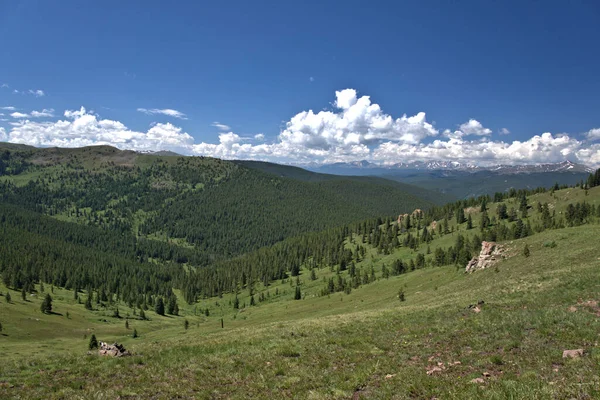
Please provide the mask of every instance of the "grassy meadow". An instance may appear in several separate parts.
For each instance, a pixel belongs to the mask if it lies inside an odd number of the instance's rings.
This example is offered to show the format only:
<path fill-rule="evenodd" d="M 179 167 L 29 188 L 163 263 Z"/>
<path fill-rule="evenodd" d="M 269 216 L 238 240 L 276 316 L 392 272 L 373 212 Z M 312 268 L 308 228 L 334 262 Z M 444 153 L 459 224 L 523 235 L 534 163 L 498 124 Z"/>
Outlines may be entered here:
<path fill-rule="evenodd" d="M 190 306 L 180 298 L 180 316 L 160 316 L 149 310 L 145 321 L 139 320 L 125 304 L 118 304 L 120 318 L 113 317 L 114 307 L 88 311 L 74 297 L 74 292 L 46 286 L 43 291 L 52 292 L 54 314 L 41 314 L 42 289 L 22 300 L 21 293 L 0 286 L 0 346 L 3 355 L 0 365 L 0 398 L 201 398 L 396 399 L 528 398 L 533 399 L 565 398 L 588 399 L 600 397 L 600 307 L 600 279 L 599 224 L 552 230 L 505 243 L 509 257 L 492 268 L 465 276 L 463 266 L 428 267 L 388 279 L 381 278 L 381 268 L 397 258 L 408 260 L 416 253 L 404 247 L 389 255 L 378 254 L 373 248 L 357 266 L 366 271 L 373 264 L 378 280 L 347 293 L 319 295 L 327 280 L 338 273 L 328 267 L 317 269 L 315 281 L 304 268 L 300 275 L 303 300 L 293 300 L 296 281 L 294 277 L 254 291 L 265 294 L 265 300 L 251 307 L 247 289 L 238 294 L 241 310 L 232 309 L 233 295 L 204 299 Z M 600 196 L 599 187 L 586 192 L 581 189 L 568 189 L 531 196 L 529 203 L 548 202 L 559 214 L 567 203 L 584 200 L 597 206 Z M 107 358 L 86 354 L 91 333 L 102 341 L 123 343 L 134 355 L 126 358 Z M 478 228 L 468 231 L 450 221 L 453 233 L 434 239 L 430 248 L 451 246 L 458 230 L 465 235 L 478 233 Z M 562 359 L 563 350 L 584 348 L 583 358 Z M 484 300 L 479 313 L 468 307 Z M 530 249 L 530 257 L 522 255 L 526 243 Z M 472 210 L 475 227 L 480 211 Z M 496 205 L 490 204 L 489 216 L 494 215 Z M 399 301 L 399 290 L 405 293 L 405 301 Z M 528 218 L 535 221 L 536 213 L 533 209 Z M 7 290 L 12 303 L 5 302 Z M 134 328 L 140 337 L 132 338 Z"/>

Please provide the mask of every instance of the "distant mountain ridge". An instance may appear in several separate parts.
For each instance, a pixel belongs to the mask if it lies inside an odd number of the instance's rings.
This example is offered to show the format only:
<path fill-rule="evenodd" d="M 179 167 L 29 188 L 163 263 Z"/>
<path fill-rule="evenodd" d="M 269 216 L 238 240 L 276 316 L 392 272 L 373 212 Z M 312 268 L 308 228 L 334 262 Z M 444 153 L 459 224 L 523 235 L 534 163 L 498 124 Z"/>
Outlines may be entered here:
<path fill-rule="evenodd" d="M 501 164 L 489 166 L 478 166 L 473 164 L 454 161 L 423 161 L 401 162 L 389 165 L 381 165 L 364 160 L 352 162 L 343 162 L 320 165 L 311 165 L 306 167 L 307 169 L 318 172 L 329 172 L 333 170 L 384 170 L 388 171 L 403 170 L 414 170 L 418 171 L 429 170 L 445 170 L 474 172 L 485 171 L 491 171 L 501 174 L 537 173 L 544 172 L 575 172 L 592 173 L 594 169 L 585 165 L 567 161 L 556 163 L 533 164 L 513 165 Z"/>

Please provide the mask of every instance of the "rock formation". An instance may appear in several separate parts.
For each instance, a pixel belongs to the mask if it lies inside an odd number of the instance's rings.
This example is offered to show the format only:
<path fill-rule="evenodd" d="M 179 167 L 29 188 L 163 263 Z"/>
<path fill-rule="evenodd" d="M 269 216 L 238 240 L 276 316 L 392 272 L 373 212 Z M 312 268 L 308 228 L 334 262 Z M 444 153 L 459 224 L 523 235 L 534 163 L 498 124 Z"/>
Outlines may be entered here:
<path fill-rule="evenodd" d="M 105 342 L 100 341 L 99 344 L 99 352 L 98 350 L 99 355 L 118 357 L 127 356 L 131 355 L 124 347 L 124 346 L 117 343 L 112 344 L 112 345 Z"/>
<path fill-rule="evenodd" d="M 472 258 L 467 265 L 465 271 L 467 273 L 471 273 L 475 271 L 491 267 L 501 258 L 504 251 L 504 247 L 494 242 L 490 242 L 482 241 L 482 248 L 479 255 Z"/>

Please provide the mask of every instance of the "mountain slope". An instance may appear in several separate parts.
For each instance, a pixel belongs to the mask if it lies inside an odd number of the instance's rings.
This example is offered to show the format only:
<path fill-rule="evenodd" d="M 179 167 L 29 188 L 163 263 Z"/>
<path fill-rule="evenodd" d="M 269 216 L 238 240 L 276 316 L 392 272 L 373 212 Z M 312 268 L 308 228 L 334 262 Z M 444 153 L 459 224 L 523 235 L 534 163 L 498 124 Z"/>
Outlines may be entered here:
<path fill-rule="evenodd" d="M 434 240 L 420 243 L 414 250 L 402 245 L 388 252 L 354 232 L 345 242 L 362 282 L 347 292 L 322 293 L 327 281 L 352 281 L 351 262 L 345 270 L 339 265 L 313 265 L 310 258 L 300 267 L 299 276 L 275 281 L 264 287 L 260 282 L 240 286 L 237 291 L 181 305 L 180 316 L 161 316 L 147 309 L 147 320 L 138 319 L 139 307 L 122 301 L 88 310 L 74 298 L 71 291 L 45 286 L 55 299 L 55 314 L 42 314 L 39 310 L 41 286 L 36 283 L 35 294 L 22 301 L 17 291 L 11 290 L 12 302 L 0 301 L 0 320 L 5 328 L 0 336 L 4 358 L 0 366 L 0 397 L 49 398 L 92 397 L 99 392 L 110 397 L 246 398 L 250 397 L 391 398 L 405 392 L 416 398 L 596 398 L 600 395 L 597 371 L 598 352 L 597 335 L 600 328 L 597 283 L 600 278 L 595 254 L 600 230 L 600 186 L 589 190 L 575 188 L 531 194 L 525 199 L 530 210 L 525 220 L 534 228 L 549 217 L 552 224 L 517 240 L 511 237 L 518 222 L 499 219 L 482 229 L 477 228 L 485 214 L 477 207 L 460 202 L 436 209 L 422 221 L 435 215 L 438 226 L 448 222 L 448 233 L 434 231 Z M 449 261 L 434 267 L 438 248 L 450 255 L 450 248 L 466 247 L 475 252 L 476 239 L 502 230 L 505 225 L 511 238 L 502 242 L 509 249 L 494 268 L 464 275 L 462 265 Z M 100 340 L 122 343 L 135 354 L 131 358 L 113 359 L 85 355 L 91 332 Z M 426 256 L 426 267 L 387 275 L 399 259 L 407 266 L 420 253 Z M 584 225 L 568 216 L 569 204 L 593 206 L 593 213 L 586 216 Z M 523 201 L 518 196 L 503 198 L 501 203 L 487 203 L 488 216 L 497 216 L 501 204 L 517 209 Z M 474 230 L 448 216 L 462 207 L 473 218 Z M 578 359 L 562 358 L 563 349 L 584 349 Z M 124 373 L 115 374 L 108 387 L 102 379 L 108 366 Z M 422 231 L 413 226 L 409 232 L 398 232 L 401 241 Z M 386 237 L 394 223 L 377 225 Z M 294 301 L 295 287 L 300 286 L 303 299 Z M 117 305 L 122 318 L 112 316 Z M 169 376 L 168 384 L 157 377 Z M 531 250 L 527 257 L 524 253 L 525 245 Z M 9 290 L 0 284 L 0 293 Z M 134 328 L 140 337 L 132 338 Z"/>
<path fill-rule="evenodd" d="M 391 215 L 419 208 L 426 209 L 434 203 L 418 197 L 410 192 L 428 194 L 424 191 L 382 179 L 361 179 L 322 177 L 315 173 L 310 180 L 277 176 L 237 163 L 202 157 L 181 157 L 148 155 L 101 146 L 76 149 L 5 148 L 3 155 L 4 174 L 0 178 L 0 199 L 5 202 L 71 222 L 102 227 L 109 230 L 194 248 L 197 260 L 203 265 L 262 247 L 305 232 L 321 230 L 380 215 Z M 273 165 L 268 168 L 281 168 Z"/>

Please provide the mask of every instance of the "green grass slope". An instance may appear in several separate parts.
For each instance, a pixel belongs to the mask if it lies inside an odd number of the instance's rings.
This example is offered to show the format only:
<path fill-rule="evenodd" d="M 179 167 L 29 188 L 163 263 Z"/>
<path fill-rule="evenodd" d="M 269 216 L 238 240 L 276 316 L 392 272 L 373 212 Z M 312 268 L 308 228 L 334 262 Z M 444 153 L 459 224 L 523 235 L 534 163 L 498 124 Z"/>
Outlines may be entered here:
<path fill-rule="evenodd" d="M 373 270 L 377 280 L 346 293 L 320 294 L 328 279 L 339 276 L 334 266 L 317 268 L 315 280 L 304 265 L 299 276 L 303 299 L 293 300 L 296 277 L 275 282 L 267 287 L 257 285 L 253 295 L 265 297 L 252 307 L 248 289 L 239 292 L 240 310 L 233 309 L 234 293 L 181 306 L 180 316 L 160 317 L 149 309 L 147 322 L 138 319 L 126 304 L 119 304 L 121 318 L 112 318 L 113 308 L 98 306 L 89 312 L 73 298 L 73 292 L 54 288 L 55 314 L 45 315 L 39 311 L 41 291 L 23 301 L 19 292 L 11 291 L 12 303 L 0 297 L 1 344 L 4 362 L 0 363 L 0 397 L 53 398 L 148 398 L 303 398 L 326 399 L 351 398 L 444 398 L 455 399 L 475 398 L 508 399 L 598 398 L 600 394 L 598 333 L 600 329 L 599 295 L 600 257 L 596 248 L 600 229 L 596 215 L 586 225 L 549 230 L 524 238 L 505 242 L 508 256 L 495 267 L 465 276 L 462 266 L 428 267 L 386 279 L 381 271 L 397 259 L 410 260 L 421 251 L 429 262 L 437 247 L 446 249 L 456 241 L 459 233 L 469 238 L 480 233 L 450 220 L 450 233 L 437 237 L 429 244 L 433 254 L 427 254 L 425 242 L 417 250 L 401 247 L 386 255 L 367 245 L 367 254 L 356 266 L 364 271 Z M 569 203 L 585 201 L 596 208 L 600 203 L 600 186 L 587 191 L 577 188 L 530 195 L 528 204 L 547 203 L 557 215 L 564 215 Z M 86 354 L 88 338 L 93 332 L 100 340 L 121 342 L 136 355 L 121 359 L 109 359 Z M 584 348 L 583 358 L 562 359 L 562 350 Z M 527 219 L 535 226 L 542 216 L 532 207 Z M 482 214 L 477 210 L 470 210 L 476 227 Z M 467 306 L 484 301 L 478 314 Z M 494 215 L 498 204 L 490 204 L 488 214 Z M 517 199 L 508 199 L 505 204 L 517 207 Z M 355 236 L 347 244 L 350 249 L 359 241 Z M 522 255 L 526 244 L 530 250 L 530 257 Z M 405 301 L 398 301 L 399 290 L 405 294 Z M 134 327 L 141 337 L 131 338 Z M 129 316 L 129 329 L 125 328 L 125 317 Z M 8 290 L 0 285 L 0 293 Z"/>

